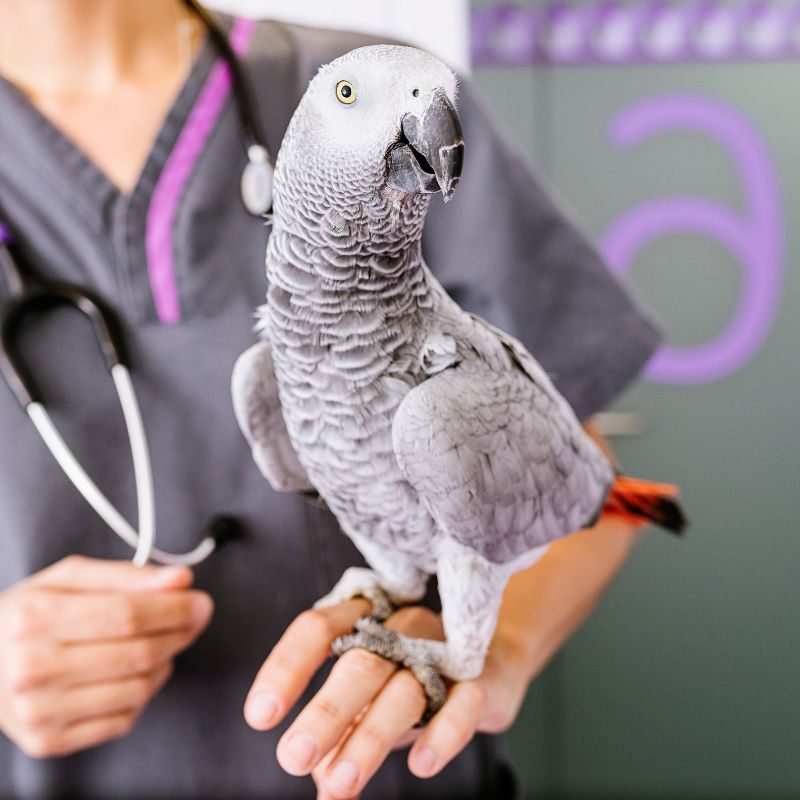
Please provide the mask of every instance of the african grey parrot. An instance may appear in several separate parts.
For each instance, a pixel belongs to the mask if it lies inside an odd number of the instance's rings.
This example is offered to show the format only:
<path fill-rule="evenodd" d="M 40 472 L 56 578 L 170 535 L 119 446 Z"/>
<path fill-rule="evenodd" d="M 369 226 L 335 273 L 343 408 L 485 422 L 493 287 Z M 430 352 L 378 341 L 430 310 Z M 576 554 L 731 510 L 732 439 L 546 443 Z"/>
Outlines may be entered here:
<path fill-rule="evenodd" d="M 429 575 L 437 573 L 446 642 L 408 639 L 386 629 L 374 616 L 360 621 L 354 634 L 337 642 L 337 652 L 359 645 L 409 666 L 427 691 L 431 713 L 443 702 L 443 684 L 437 672 L 457 681 L 480 675 L 508 577 L 536 561 L 551 541 L 592 524 L 601 512 L 615 482 L 615 471 L 585 432 L 542 368 L 517 340 L 461 309 L 445 292 L 422 260 L 420 238 L 431 194 L 440 191 L 449 202 L 461 175 L 464 146 L 456 109 L 457 77 L 440 61 L 414 48 L 382 45 L 357 49 L 319 69 L 289 126 L 276 163 L 272 228 L 267 251 L 268 303 L 260 310 L 262 340 L 243 354 L 234 368 L 232 391 L 237 418 L 262 472 L 275 489 L 319 494 L 372 568 L 350 568 L 319 605 L 332 604 L 362 594 L 373 601 L 374 614 L 384 619 L 392 606 L 421 599 Z M 618 508 L 647 506 L 678 528 L 683 522 L 677 505 L 654 490 L 611 493 Z"/>

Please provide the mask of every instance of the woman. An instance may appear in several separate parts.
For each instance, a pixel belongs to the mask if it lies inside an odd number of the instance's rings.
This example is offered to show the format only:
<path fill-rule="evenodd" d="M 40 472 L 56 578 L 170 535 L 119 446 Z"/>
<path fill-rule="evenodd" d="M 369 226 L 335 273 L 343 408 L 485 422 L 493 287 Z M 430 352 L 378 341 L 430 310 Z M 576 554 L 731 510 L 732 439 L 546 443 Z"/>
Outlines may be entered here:
<path fill-rule="evenodd" d="M 123 322 L 153 459 L 161 546 L 179 552 L 193 547 L 207 519 L 221 510 L 238 516 L 247 534 L 195 570 L 136 568 L 115 560 L 130 557 L 60 473 L 10 394 L 0 389 L 0 432 L 6 456 L 0 467 L 0 730 L 0 794 L 21 797 L 311 797 L 313 775 L 319 798 L 511 797 L 513 792 L 493 738 L 475 732 L 498 732 L 511 725 L 530 681 L 591 609 L 629 552 L 636 531 L 626 522 L 608 520 L 553 547 L 543 560 L 511 582 L 483 677 L 454 687 L 445 707 L 405 753 L 424 701 L 412 679 L 368 654 L 353 652 L 338 661 L 327 683 L 314 678 L 335 636 L 349 629 L 366 607 L 360 600 L 318 613 L 307 610 L 358 557 L 327 514 L 296 498 L 274 495 L 259 475 L 232 418 L 228 388 L 232 363 L 252 340 L 252 311 L 265 297 L 263 259 L 268 231 L 242 204 L 238 183 L 246 157 L 226 69 L 199 18 L 179 0 L 0 0 L 0 219 L 14 235 L 14 255 L 46 275 L 89 286 L 115 308 Z M 657 334 L 493 126 L 465 85 L 459 104 L 468 152 L 461 190 L 446 210 L 433 203 L 424 240 L 428 263 L 460 302 L 520 336 L 550 372 L 585 420 L 633 378 L 657 343 Z M 134 519 L 135 497 L 125 434 L 111 384 L 81 320 L 61 311 L 27 334 L 22 344 L 58 424 L 82 462 L 129 519 Z M 275 155 L 292 111 L 317 66 L 372 39 L 299 27 L 221 18 L 220 23 L 243 62 L 270 152 Z M 436 636 L 439 622 L 432 611 L 406 608 L 391 623 L 408 634 Z M 367 726 L 358 717 L 365 702 L 387 710 Z M 248 728 L 239 709 L 261 660 L 272 649 L 245 705 Z M 288 730 L 285 719 L 294 706 L 303 710 Z"/>

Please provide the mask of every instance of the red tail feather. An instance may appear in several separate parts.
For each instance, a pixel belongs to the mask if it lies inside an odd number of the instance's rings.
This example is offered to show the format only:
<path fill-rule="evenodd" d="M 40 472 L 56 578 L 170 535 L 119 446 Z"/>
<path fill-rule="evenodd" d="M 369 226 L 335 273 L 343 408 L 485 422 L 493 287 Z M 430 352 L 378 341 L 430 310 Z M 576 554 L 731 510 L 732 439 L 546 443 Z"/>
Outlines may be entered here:
<path fill-rule="evenodd" d="M 663 484 L 619 475 L 607 499 L 603 512 L 621 514 L 625 516 L 648 520 L 677 534 L 682 532 L 686 524 L 686 518 L 680 506 L 674 499 L 679 493 L 679 487 L 672 484 Z"/>

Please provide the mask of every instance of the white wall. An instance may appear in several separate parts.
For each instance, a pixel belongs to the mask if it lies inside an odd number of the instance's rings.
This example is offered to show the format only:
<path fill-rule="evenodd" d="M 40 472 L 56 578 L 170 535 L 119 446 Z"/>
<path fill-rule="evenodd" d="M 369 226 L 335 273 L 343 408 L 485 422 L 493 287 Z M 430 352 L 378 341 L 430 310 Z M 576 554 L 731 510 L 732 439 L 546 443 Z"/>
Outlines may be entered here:
<path fill-rule="evenodd" d="M 361 31 L 392 36 L 418 46 L 438 56 L 452 66 L 463 71 L 469 69 L 469 49 L 468 0 L 206 0 L 209 7 L 253 17 L 270 17 L 298 23 Z"/>

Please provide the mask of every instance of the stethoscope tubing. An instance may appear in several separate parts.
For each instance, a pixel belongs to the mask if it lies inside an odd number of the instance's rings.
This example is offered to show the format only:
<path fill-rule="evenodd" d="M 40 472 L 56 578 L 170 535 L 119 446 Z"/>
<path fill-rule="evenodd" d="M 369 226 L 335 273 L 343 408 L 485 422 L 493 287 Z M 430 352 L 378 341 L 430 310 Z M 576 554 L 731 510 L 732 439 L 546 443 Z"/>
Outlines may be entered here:
<path fill-rule="evenodd" d="M 10 251 L 11 237 L 7 228 L 0 225 L 0 264 L 6 283 L 15 290 L 11 300 L 0 313 L 0 372 L 58 464 L 82 496 L 116 534 L 135 550 L 133 562 L 140 567 L 151 561 L 167 565 L 198 565 L 213 553 L 222 539 L 231 535 L 230 527 L 223 524 L 217 534 L 207 536 L 190 552 L 183 554 L 168 553 L 155 547 L 156 521 L 153 477 L 148 445 L 140 408 L 125 360 L 124 345 L 116 318 L 108 307 L 92 294 L 73 285 L 26 278 Z M 47 410 L 39 390 L 15 346 L 15 336 L 18 326 L 35 313 L 60 305 L 66 305 L 82 312 L 92 323 L 102 355 L 113 380 L 123 414 L 132 455 L 137 498 L 138 533 L 101 491 L 83 468 L 58 431 Z"/>
<path fill-rule="evenodd" d="M 195 566 L 206 560 L 226 540 L 239 534 L 236 519 L 220 516 L 211 521 L 209 532 L 192 551 L 181 554 L 169 553 L 156 547 L 156 518 L 153 474 L 146 434 L 139 405 L 124 357 L 124 349 L 116 321 L 109 308 L 90 293 L 72 285 L 39 280 L 26 281 L 9 248 L 13 238 L 9 229 L 0 221 L 0 270 L 12 299 L 0 315 L 0 370 L 53 457 L 75 487 L 113 532 L 134 549 L 133 564 L 142 566 L 152 561 L 165 565 Z M 19 355 L 14 352 L 13 334 L 17 323 L 42 305 L 71 304 L 90 318 L 115 386 L 123 414 L 131 450 L 137 498 L 138 532 L 124 517 L 99 488 L 81 465 L 57 429 Z M 219 51 L 230 67 L 234 85 L 234 94 L 248 158 L 242 181 L 242 199 L 250 212 L 259 217 L 271 206 L 271 162 L 254 108 L 249 87 L 237 58 L 226 37 L 206 10 L 195 0 L 184 0 L 205 23 Z"/>
<path fill-rule="evenodd" d="M 216 535 L 207 535 L 191 552 L 175 554 L 155 548 L 156 532 L 155 494 L 150 454 L 140 408 L 128 368 L 119 326 L 111 310 L 95 296 L 73 285 L 39 280 L 26 280 L 10 251 L 11 237 L 6 227 L 0 240 L 0 260 L 6 282 L 18 290 L 0 314 L 0 371 L 53 457 L 78 491 L 115 534 L 135 550 L 133 563 L 142 566 L 152 561 L 160 564 L 195 566 L 210 556 L 223 538 L 232 532 L 224 527 Z M 15 336 L 18 326 L 35 313 L 57 305 L 65 305 L 79 310 L 91 321 L 106 365 L 114 383 L 122 411 L 131 450 L 137 499 L 138 533 L 108 499 L 84 469 L 59 432 L 47 410 L 41 394 L 15 346 Z"/>
<path fill-rule="evenodd" d="M 146 565 L 153 554 L 155 539 L 155 511 L 152 473 L 147 442 L 136 397 L 127 368 L 119 364 L 112 367 L 112 375 L 123 412 L 132 454 L 137 497 L 139 530 L 138 535 L 115 507 L 111 503 L 83 468 L 58 431 L 44 405 L 38 402 L 31 402 L 25 410 L 44 442 L 59 465 L 80 493 L 113 531 L 135 549 L 133 563 L 138 566 Z"/>
<path fill-rule="evenodd" d="M 51 454 L 78 491 L 115 534 L 135 550 L 133 562 L 136 566 L 144 566 L 152 561 L 165 565 L 195 566 L 209 557 L 217 547 L 217 541 L 208 535 L 191 551 L 184 554 L 173 554 L 155 547 L 156 531 L 155 504 L 151 464 L 147 442 L 139 406 L 127 367 L 117 363 L 112 369 L 112 375 L 123 412 L 133 458 L 137 496 L 139 531 L 137 532 L 108 499 L 84 469 L 60 434 L 43 404 L 35 401 L 28 404 L 25 410 Z"/>

